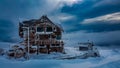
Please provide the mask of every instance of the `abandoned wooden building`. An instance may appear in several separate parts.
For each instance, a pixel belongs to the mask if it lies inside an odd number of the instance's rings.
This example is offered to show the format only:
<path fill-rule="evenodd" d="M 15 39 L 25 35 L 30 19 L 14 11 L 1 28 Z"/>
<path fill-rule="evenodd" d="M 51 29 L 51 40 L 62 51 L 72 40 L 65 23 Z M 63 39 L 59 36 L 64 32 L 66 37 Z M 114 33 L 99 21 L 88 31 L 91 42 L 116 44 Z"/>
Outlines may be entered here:
<path fill-rule="evenodd" d="M 25 47 L 26 52 L 29 48 L 29 53 L 38 53 L 36 54 L 43 53 L 47 53 L 49 54 L 51 52 L 62 52 L 60 53 L 64 52 L 64 42 L 62 40 L 62 35 L 63 29 L 58 25 L 57 25 L 50 20 L 46 15 L 44 15 L 39 19 L 33 19 L 28 21 L 24 21 L 19 23 L 19 35 L 23 40 L 23 42 L 22 42 Z"/>

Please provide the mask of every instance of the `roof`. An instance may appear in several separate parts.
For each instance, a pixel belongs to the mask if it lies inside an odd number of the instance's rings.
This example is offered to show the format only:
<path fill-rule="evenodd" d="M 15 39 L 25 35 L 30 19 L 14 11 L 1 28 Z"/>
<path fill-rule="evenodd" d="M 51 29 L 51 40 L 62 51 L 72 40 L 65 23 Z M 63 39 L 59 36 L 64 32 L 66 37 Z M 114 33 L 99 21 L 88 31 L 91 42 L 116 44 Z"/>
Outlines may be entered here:
<path fill-rule="evenodd" d="M 31 25 L 36 22 L 36 19 L 34 19 L 27 21 L 23 21 L 23 24 L 26 24 Z"/>
<path fill-rule="evenodd" d="M 79 46 L 86 47 L 90 46 L 88 45 L 93 45 L 93 43 L 87 42 L 83 43 L 79 43 Z"/>
<path fill-rule="evenodd" d="M 42 19 L 46 19 L 52 24 L 61 29 L 61 31 L 64 31 L 61 25 L 56 23 L 54 23 L 45 15 L 44 15 L 39 19 L 32 19 L 27 21 L 23 21 L 22 24 L 26 25 L 31 26 L 35 23 L 38 23 L 39 22 L 40 24 L 41 20 Z"/>

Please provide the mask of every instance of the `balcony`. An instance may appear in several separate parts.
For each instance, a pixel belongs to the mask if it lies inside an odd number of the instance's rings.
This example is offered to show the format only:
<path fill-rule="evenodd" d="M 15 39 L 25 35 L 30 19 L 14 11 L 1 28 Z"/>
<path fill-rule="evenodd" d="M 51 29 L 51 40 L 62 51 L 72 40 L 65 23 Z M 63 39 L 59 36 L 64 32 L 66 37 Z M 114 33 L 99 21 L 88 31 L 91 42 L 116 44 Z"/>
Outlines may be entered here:
<path fill-rule="evenodd" d="M 38 40 L 37 39 L 36 44 L 43 45 L 48 45 L 53 44 L 58 45 L 56 44 L 63 45 L 64 45 L 64 42 L 60 40 Z"/>
<path fill-rule="evenodd" d="M 44 32 L 36 32 L 36 34 L 52 34 L 54 32 L 46 32 L 42 31 Z"/>

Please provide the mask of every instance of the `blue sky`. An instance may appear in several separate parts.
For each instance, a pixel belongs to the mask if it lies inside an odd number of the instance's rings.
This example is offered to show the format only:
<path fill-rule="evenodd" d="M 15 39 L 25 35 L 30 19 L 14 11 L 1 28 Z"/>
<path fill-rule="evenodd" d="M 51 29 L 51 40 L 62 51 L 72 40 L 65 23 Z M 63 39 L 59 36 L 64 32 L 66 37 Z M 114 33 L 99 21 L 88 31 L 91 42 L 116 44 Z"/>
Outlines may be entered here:
<path fill-rule="evenodd" d="M 120 1 L 118 0 L 0 0 L 0 30 L 1 32 L 0 37 L 0 41 L 3 42 L 12 42 L 18 39 L 18 25 L 19 21 L 27 20 L 32 19 L 39 19 L 42 15 L 46 14 L 53 22 L 61 24 L 67 34 L 68 33 L 74 35 L 73 33 L 79 33 L 76 35 L 80 36 L 80 39 L 85 37 L 85 40 L 91 39 L 93 41 L 100 43 L 101 43 L 102 40 L 102 44 L 107 44 L 109 43 L 114 45 L 115 44 L 120 44 L 119 42 L 120 40 L 119 33 L 120 35 Z M 90 36 L 92 37 L 89 37 Z M 104 41 L 106 42 L 103 42 Z"/>

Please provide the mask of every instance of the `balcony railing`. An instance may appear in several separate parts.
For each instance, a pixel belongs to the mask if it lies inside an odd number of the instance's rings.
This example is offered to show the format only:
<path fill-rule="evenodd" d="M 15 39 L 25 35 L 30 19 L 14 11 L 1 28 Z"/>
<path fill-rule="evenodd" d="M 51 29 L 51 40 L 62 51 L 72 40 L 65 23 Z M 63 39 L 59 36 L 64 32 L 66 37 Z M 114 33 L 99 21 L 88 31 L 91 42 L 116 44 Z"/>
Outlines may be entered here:
<path fill-rule="evenodd" d="M 36 34 L 52 34 L 54 32 L 36 32 Z"/>
<path fill-rule="evenodd" d="M 59 40 L 36 40 L 36 44 L 43 45 L 55 44 L 59 44 L 63 45 L 65 43 L 63 41 Z"/>

